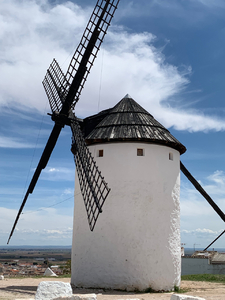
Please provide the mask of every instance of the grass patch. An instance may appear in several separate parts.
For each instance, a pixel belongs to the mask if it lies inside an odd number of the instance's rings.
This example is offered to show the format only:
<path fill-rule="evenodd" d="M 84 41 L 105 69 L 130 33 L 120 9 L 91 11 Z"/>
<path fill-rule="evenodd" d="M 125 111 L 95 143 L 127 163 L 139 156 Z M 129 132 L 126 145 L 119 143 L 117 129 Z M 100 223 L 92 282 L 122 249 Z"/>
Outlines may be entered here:
<path fill-rule="evenodd" d="M 188 289 L 181 289 L 180 287 L 176 286 L 174 286 L 174 292 L 177 293 L 185 293 L 189 291 Z"/>
<path fill-rule="evenodd" d="M 201 281 L 212 282 L 221 283 L 225 284 L 225 275 L 223 274 L 213 275 L 215 274 L 197 274 L 195 275 L 184 275 L 180 278 L 183 280 L 196 281 Z"/>
<path fill-rule="evenodd" d="M 145 288 L 144 293 L 155 293 L 155 291 L 150 287 L 146 289 Z M 140 293 L 142 293 L 141 291 Z"/>
<path fill-rule="evenodd" d="M 163 293 L 168 292 L 185 293 L 189 291 L 186 289 L 181 289 L 180 287 L 176 286 L 174 286 L 174 290 L 169 291 L 165 291 L 163 290 L 159 291 L 155 290 L 150 287 L 146 289 L 143 291 L 136 291 L 137 295 L 139 293 Z"/>

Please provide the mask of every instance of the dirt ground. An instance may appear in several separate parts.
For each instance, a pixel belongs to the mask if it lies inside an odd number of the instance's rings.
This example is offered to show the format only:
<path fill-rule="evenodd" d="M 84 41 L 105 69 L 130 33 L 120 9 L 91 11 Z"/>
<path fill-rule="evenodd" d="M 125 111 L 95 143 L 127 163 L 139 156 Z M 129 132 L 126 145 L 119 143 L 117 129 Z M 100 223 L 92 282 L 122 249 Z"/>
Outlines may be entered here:
<path fill-rule="evenodd" d="M 7 278 L 0 281 L 0 300 L 30 299 L 34 299 L 38 284 L 42 281 L 55 281 L 70 282 L 70 278 L 59 279 L 53 278 L 40 278 L 36 279 L 32 278 L 18 279 Z M 181 286 L 182 289 L 189 290 L 184 294 L 201 297 L 207 300 L 225 300 L 225 285 L 218 283 L 199 282 L 189 281 L 182 281 Z M 111 291 L 95 290 L 88 290 L 80 289 L 74 291 L 74 293 L 81 294 L 89 293 L 93 293 L 97 294 L 97 300 L 133 299 L 148 300 L 169 300 L 172 293 L 144 293 L 146 294 L 139 293 L 131 293 Z"/>

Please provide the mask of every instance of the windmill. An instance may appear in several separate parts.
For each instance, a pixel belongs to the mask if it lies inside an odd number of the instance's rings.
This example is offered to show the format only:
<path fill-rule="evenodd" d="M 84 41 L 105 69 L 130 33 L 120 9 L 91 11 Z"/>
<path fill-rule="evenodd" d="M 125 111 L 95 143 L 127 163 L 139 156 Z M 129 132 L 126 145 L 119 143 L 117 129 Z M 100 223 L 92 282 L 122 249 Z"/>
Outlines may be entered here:
<path fill-rule="evenodd" d="M 125 95 L 115 106 L 83 120 L 82 125 L 86 143 L 110 183 L 111 191 L 104 207 L 104 211 L 93 234 L 84 226 L 80 226 L 84 221 L 86 216 L 83 207 L 82 198 L 79 194 L 79 187 L 75 179 L 75 189 L 78 193 L 75 197 L 76 208 L 74 215 L 72 255 L 71 281 L 74 286 L 117 289 L 123 289 L 144 291 L 150 288 L 159 291 L 171 290 L 180 285 L 181 255 L 180 238 L 180 169 L 225 222 L 224 214 L 221 210 L 186 168 L 180 160 L 180 156 L 187 150 L 171 133 L 129 95 Z"/>
<path fill-rule="evenodd" d="M 77 171 L 79 175 L 79 180 L 88 218 L 90 229 L 93 230 L 99 215 L 102 211 L 102 207 L 108 195 L 110 190 L 85 143 L 77 118 L 73 111 L 86 81 L 98 52 L 109 27 L 120 0 L 98 0 L 79 44 L 72 58 L 66 74 L 64 75 L 56 60 L 52 62 L 43 81 L 43 85 L 49 101 L 52 112 L 51 117 L 55 123 L 37 167 L 17 215 L 8 240 L 9 243 L 26 202 L 29 195 L 33 193 L 34 188 L 42 171 L 46 166 L 63 127 L 66 125 L 71 126 L 73 143 L 72 147 Z"/>
<path fill-rule="evenodd" d="M 54 59 L 48 70 L 43 82 L 43 84 L 49 100 L 52 112 L 51 116 L 55 124 L 52 131 L 37 168 L 34 174 L 16 218 L 8 242 L 10 240 L 28 197 L 33 191 L 42 170 L 45 168 L 62 129 L 66 125 L 71 126 L 73 140 L 72 151 L 74 153 L 77 173 L 79 181 L 79 186 L 82 196 L 82 206 L 85 202 L 86 213 L 88 217 L 89 226 L 92 232 L 94 228 L 99 215 L 102 211 L 102 207 L 107 197 L 111 197 L 112 193 L 108 194 L 110 190 L 97 167 L 94 157 L 94 153 L 90 151 L 90 147 L 87 148 L 85 143 L 84 138 L 79 126 L 79 121 L 73 112 L 82 90 L 93 63 L 107 30 L 116 9 L 119 3 L 119 0 L 98 0 L 86 29 L 79 45 L 72 59 L 66 74 L 64 75 L 56 60 Z M 134 265 L 135 255 L 139 260 L 140 253 L 136 251 L 134 256 L 130 259 L 128 259 L 124 256 L 122 261 L 118 258 L 117 251 L 112 252 L 112 257 L 116 256 L 116 261 L 112 260 L 111 268 L 112 265 L 115 271 L 114 275 L 106 270 L 106 277 L 104 272 L 98 272 L 99 265 L 95 267 L 91 268 L 90 272 L 86 272 L 85 268 L 81 267 L 83 272 L 91 274 L 92 280 L 101 278 L 101 283 L 104 284 L 108 275 L 108 282 L 112 285 L 112 275 L 114 280 L 120 280 L 122 273 L 130 270 L 131 274 L 130 278 L 138 281 L 137 288 L 141 287 L 140 289 L 147 287 L 149 288 L 148 274 L 150 269 L 152 269 L 154 273 L 157 273 L 158 279 L 153 273 L 153 283 L 158 280 L 161 285 L 155 288 L 162 290 L 170 290 L 174 288 L 174 285 L 179 285 L 180 271 L 180 254 L 178 249 L 180 248 L 179 231 L 179 209 L 177 208 L 179 205 L 177 199 L 179 199 L 178 192 L 179 180 L 178 180 L 180 169 L 185 173 L 189 180 L 196 185 L 196 180 L 192 178 L 189 172 L 187 173 L 185 168 L 182 163 L 180 165 L 180 157 L 179 155 L 185 152 L 185 147 L 169 134 L 169 131 L 160 124 L 146 111 L 132 101 L 127 99 L 131 99 L 129 95 L 127 95 L 126 99 L 122 102 L 122 108 L 120 106 L 108 111 L 112 118 L 119 112 L 123 114 L 128 112 L 132 116 L 138 114 L 145 116 L 138 121 L 148 122 L 146 123 L 134 123 L 138 120 L 129 123 L 127 117 L 120 119 L 127 124 L 123 124 L 128 129 L 126 134 L 132 133 L 132 126 L 136 127 L 133 133 L 137 132 L 138 142 L 141 140 L 148 143 L 148 138 L 146 139 L 145 134 L 149 132 L 148 129 L 152 127 L 152 131 L 153 143 L 150 137 L 149 147 L 145 148 L 141 142 L 137 150 L 136 148 L 137 144 L 132 144 L 133 140 L 133 136 L 118 137 L 121 140 L 115 140 L 115 144 L 120 146 L 118 142 L 125 141 L 126 137 L 128 142 L 126 145 L 132 146 L 137 152 L 138 159 L 145 156 L 145 150 L 151 152 L 153 148 L 154 155 L 152 156 L 150 161 L 144 163 L 136 164 L 139 173 L 138 174 L 140 179 L 145 178 L 147 181 L 147 185 L 152 184 L 151 188 L 154 192 L 155 199 L 158 197 L 158 190 L 155 190 L 154 183 L 156 187 L 158 183 L 156 179 L 162 180 L 162 178 L 173 183 L 175 188 L 167 192 L 170 198 L 172 194 L 177 206 L 170 206 L 171 215 L 176 214 L 176 222 L 169 224 L 172 226 L 164 226 L 165 221 L 162 216 L 161 220 L 155 212 L 153 207 L 151 212 L 154 225 L 161 221 L 161 226 L 147 227 L 143 227 L 141 232 L 138 233 L 139 237 L 142 233 L 148 235 L 148 241 L 152 244 L 154 234 L 155 236 L 154 241 L 160 240 L 160 235 L 166 232 L 168 237 L 170 238 L 170 243 L 176 245 L 172 249 L 176 255 L 168 261 L 168 255 L 172 253 L 171 249 L 163 244 L 163 248 L 160 248 L 161 244 L 159 244 L 159 251 L 164 251 L 165 263 L 168 263 L 167 268 L 169 271 L 168 276 L 165 276 L 163 267 L 165 266 L 162 263 L 162 272 L 160 275 L 157 268 L 157 265 L 155 269 L 154 261 L 152 265 L 146 262 L 146 255 L 142 260 L 144 268 L 144 264 L 148 267 L 142 269 L 138 260 L 136 265 L 137 269 L 132 270 L 131 266 Z M 137 191 L 132 192 L 135 185 L 129 185 L 130 191 L 122 186 L 121 189 L 124 193 L 129 192 L 128 202 L 122 202 L 118 203 L 113 207 L 114 211 L 108 209 L 108 213 L 106 217 L 100 218 L 101 226 L 94 231 L 97 232 L 98 238 L 97 240 L 93 234 L 89 244 L 96 242 L 95 246 L 104 238 L 104 248 L 107 244 L 109 249 L 104 249 L 107 251 L 98 251 L 98 247 L 82 247 L 83 244 L 76 243 L 79 247 L 81 244 L 81 252 L 87 255 L 90 249 L 96 252 L 97 257 L 102 262 L 105 258 L 106 264 L 110 264 L 108 258 L 106 255 L 111 254 L 110 250 L 111 244 L 114 245 L 114 244 L 107 234 L 103 235 L 102 233 L 106 227 L 112 229 L 111 225 L 107 219 L 108 215 L 113 215 L 117 217 L 120 213 L 122 219 L 124 219 L 123 213 L 130 217 L 131 206 L 135 212 L 135 204 L 140 205 L 140 201 L 138 201 L 131 203 L 130 200 Z M 168 172 L 158 172 L 159 170 L 155 167 L 154 171 L 151 175 L 152 183 L 147 174 L 146 172 L 144 177 L 141 166 L 146 170 L 147 163 L 150 171 L 155 163 L 154 159 L 157 157 L 157 162 L 163 169 L 165 166 L 160 155 L 166 153 L 168 154 L 166 163 Z M 134 160 L 132 157 L 128 162 L 128 152 L 112 151 L 109 148 L 109 144 L 107 144 L 106 150 L 108 150 L 121 164 L 127 162 L 126 168 L 127 166 L 129 168 L 130 161 L 134 165 Z M 142 244 L 137 242 L 135 244 L 123 244 L 125 240 L 120 240 L 123 249 L 120 249 L 122 254 L 124 249 L 128 248 L 128 252 L 132 252 L 135 246 L 137 250 Z M 219 214 L 223 220 L 225 220 L 223 212 L 218 207 L 211 198 L 207 200 Z M 149 211 L 143 206 L 141 210 L 139 206 L 139 213 L 143 214 L 144 212 L 145 217 L 149 218 Z M 117 286 L 117 288 L 124 288 L 129 287 L 134 289 L 137 287 L 125 280 L 124 287 Z M 95 126 L 103 121 L 102 116 L 107 117 L 107 112 L 106 112 L 97 117 L 98 121 Z M 135 130 L 141 126 L 144 127 L 143 136 L 139 139 L 140 133 Z M 146 287 L 141 281 L 138 272 L 144 276 L 144 280 L 148 280 Z M 132 230 L 128 230 L 130 231 L 125 233 L 125 236 L 129 236 L 132 240 L 134 236 Z M 97 141 L 102 147 L 101 138 L 95 137 L 93 140 L 94 145 Z M 154 249 L 156 255 L 153 260 L 161 262 L 164 260 L 158 258 L 158 252 Z M 171 281 L 169 284 L 162 281 L 162 275 Z M 98 151 L 99 157 L 102 157 L 104 152 L 103 149 L 97 149 Z M 93 264 L 97 262 L 96 257 L 89 256 Z M 108 168 L 108 178 L 112 177 L 109 173 L 111 170 L 106 163 L 104 168 Z M 89 236 L 86 231 L 84 235 L 80 234 L 81 239 L 88 236 L 89 241 Z M 124 168 L 125 173 L 121 172 L 120 177 L 122 178 L 124 174 L 127 176 L 127 169 Z M 117 174 L 113 174 L 112 182 L 116 179 L 118 184 Z M 114 183 L 114 191 L 118 192 L 118 185 Z M 123 268 L 119 277 L 118 275 L 118 268 Z M 80 212 L 80 205 L 76 206 L 76 210 Z M 110 118 L 107 120 L 111 122 L 111 124 L 106 131 L 113 125 Z M 160 234 L 153 232 L 160 228 Z M 97 270 L 96 276 L 93 276 L 93 270 Z M 145 205 L 149 205 L 152 201 L 146 201 Z M 160 211 L 158 206 L 156 206 L 159 213 L 159 217 L 162 211 Z M 171 168 L 171 162 L 175 161 L 173 168 Z M 164 206 L 163 208 L 166 213 L 167 218 L 169 216 Z M 110 137 L 107 137 L 105 142 L 109 142 Z M 173 169 L 173 176 L 170 176 L 171 169 Z M 127 150 L 122 146 L 120 150 Z M 119 209 L 117 208 L 122 205 L 123 209 Z M 129 176 L 135 173 L 134 172 L 130 172 Z M 106 206 L 107 206 L 110 201 L 106 201 Z M 127 229 L 127 223 L 123 228 Z M 116 231 L 111 230 L 112 233 L 117 233 Z M 115 220 L 114 225 L 117 225 L 117 221 Z M 118 240 L 116 235 L 115 244 Z M 127 105 L 126 111 L 123 107 Z M 71 268 L 77 271 L 76 267 Z M 115 132 L 111 135 L 115 137 Z M 86 143 L 88 140 L 85 135 Z M 102 168 L 102 162 L 99 161 L 101 166 Z M 166 190 L 166 186 L 161 188 L 164 189 Z M 159 147 L 163 144 L 165 147 Z M 173 213 L 174 208 L 177 210 Z M 147 272 L 144 274 L 143 269 Z M 133 230 L 137 230 L 134 226 Z M 119 232 L 121 228 L 117 228 Z M 163 200 L 160 204 L 163 205 Z M 124 278 L 127 278 L 125 273 Z M 87 144 L 91 147 L 93 145 Z M 146 197 L 148 197 L 148 190 Z M 90 263 L 88 267 L 92 266 Z M 137 172 L 134 168 L 133 171 Z M 118 183 L 121 184 L 122 180 Z M 110 206 L 113 201 L 108 205 Z M 115 124 L 116 127 L 119 124 Z M 75 218 L 75 219 L 79 220 L 81 219 Z M 175 273 L 175 277 L 172 273 Z M 111 288 L 113 286 L 107 286 Z M 130 128 L 127 127 L 129 124 Z M 115 165 L 113 166 L 115 170 Z M 80 262 L 82 261 L 78 258 Z M 149 164 L 149 162 L 153 164 Z M 74 253 L 75 257 L 76 253 Z M 153 258 L 152 252 L 151 254 Z M 111 180 L 110 185 L 111 187 Z"/>

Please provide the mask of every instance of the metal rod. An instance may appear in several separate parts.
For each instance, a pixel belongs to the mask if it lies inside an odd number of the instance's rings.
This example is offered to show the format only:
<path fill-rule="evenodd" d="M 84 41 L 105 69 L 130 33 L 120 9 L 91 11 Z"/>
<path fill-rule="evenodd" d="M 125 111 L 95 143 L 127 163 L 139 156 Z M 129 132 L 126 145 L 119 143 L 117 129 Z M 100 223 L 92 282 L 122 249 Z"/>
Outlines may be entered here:
<path fill-rule="evenodd" d="M 180 168 L 183 173 L 189 180 L 194 186 L 208 202 L 221 218 L 225 223 L 225 215 L 221 209 L 218 206 L 212 199 L 208 194 L 197 181 L 190 173 L 182 163 L 180 160 Z"/>
<path fill-rule="evenodd" d="M 204 250 L 205 251 L 215 242 L 225 233 L 225 229 L 211 244 L 207 246 Z"/>
<path fill-rule="evenodd" d="M 53 150 L 54 148 L 60 133 L 63 126 L 59 124 L 55 123 L 54 127 L 48 140 L 37 167 L 31 181 L 25 196 L 19 210 L 14 223 L 10 234 L 8 240 L 7 244 L 9 244 L 9 242 L 12 236 L 19 219 L 20 216 L 22 212 L 28 197 L 33 191 L 41 172 L 46 166 Z"/>

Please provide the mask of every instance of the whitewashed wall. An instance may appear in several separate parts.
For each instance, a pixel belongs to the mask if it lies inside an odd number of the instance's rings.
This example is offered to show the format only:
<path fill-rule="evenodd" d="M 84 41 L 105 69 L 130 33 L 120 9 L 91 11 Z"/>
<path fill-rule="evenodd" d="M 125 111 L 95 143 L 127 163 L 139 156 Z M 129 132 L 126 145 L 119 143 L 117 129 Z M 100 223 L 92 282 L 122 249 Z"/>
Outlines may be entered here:
<path fill-rule="evenodd" d="M 181 255 L 180 244 L 180 207 L 179 203 L 180 181 L 180 153 L 172 148 L 153 144 L 137 143 L 115 143 L 89 146 L 96 160 L 98 165 L 110 187 L 111 191 L 103 207 L 103 212 L 99 217 L 93 233 L 89 229 L 86 213 L 82 197 L 79 193 L 79 187 L 77 175 L 75 181 L 75 201 L 72 258 L 72 274 L 71 283 L 77 286 L 103 288 L 135 290 L 144 290 L 150 288 L 157 290 L 170 290 L 180 284 Z M 137 148 L 144 148 L 144 156 L 137 156 Z M 104 156 L 99 158 L 97 152 L 103 148 Z M 169 160 L 169 153 L 173 153 L 173 160 Z"/>

